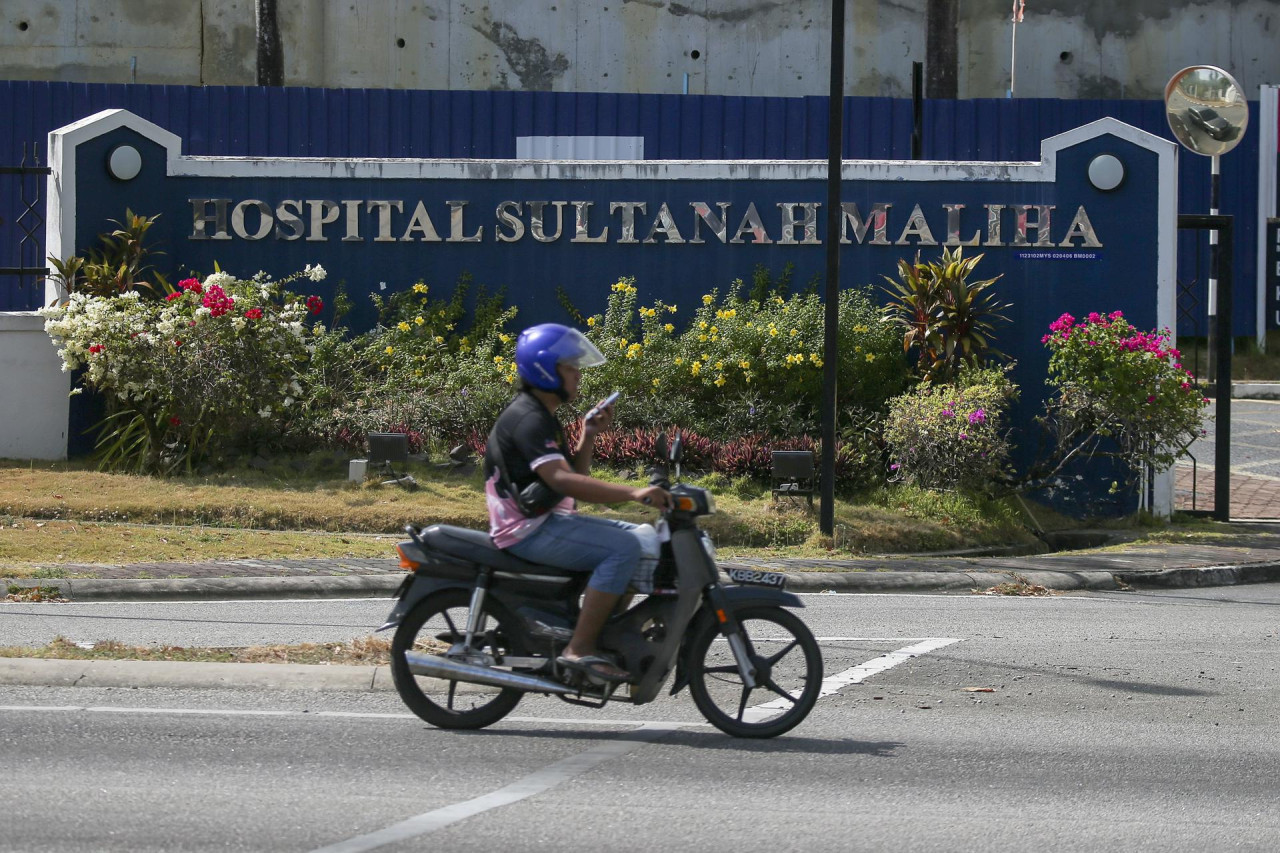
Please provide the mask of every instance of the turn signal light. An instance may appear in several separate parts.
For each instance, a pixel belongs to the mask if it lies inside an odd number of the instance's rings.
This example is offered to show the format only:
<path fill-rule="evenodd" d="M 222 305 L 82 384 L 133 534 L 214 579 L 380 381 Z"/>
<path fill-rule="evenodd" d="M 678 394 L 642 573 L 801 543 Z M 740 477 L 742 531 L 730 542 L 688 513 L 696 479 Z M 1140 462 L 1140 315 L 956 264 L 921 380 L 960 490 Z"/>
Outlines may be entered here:
<path fill-rule="evenodd" d="M 691 512 L 696 509 L 696 504 L 692 497 L 685 496 L 679 496 L 674 499 L 675 508 L 680 511 Z"/>
<path fill-rule="evenodd" d="M 410 560 L 405 554 L 398 544 L 396 548 L 399 555 L 399 567 L 407 571 L 416 571 L 418 567 L 418 564 Z"/>

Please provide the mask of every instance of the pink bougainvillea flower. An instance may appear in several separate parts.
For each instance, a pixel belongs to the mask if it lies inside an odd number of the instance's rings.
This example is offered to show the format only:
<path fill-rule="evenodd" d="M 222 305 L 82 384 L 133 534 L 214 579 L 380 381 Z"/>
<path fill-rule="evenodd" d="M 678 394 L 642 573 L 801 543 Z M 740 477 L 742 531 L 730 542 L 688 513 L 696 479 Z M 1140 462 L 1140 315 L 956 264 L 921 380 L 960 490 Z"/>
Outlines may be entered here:
<path fill-rule="evenodd" d="M 198 279 L 193 278 L 189 278 L 179 281 L 179 287 L 184 291 L 189 291 L 200 295 L 203 291 L 203 288 Z"/>
<path fill-rule="evenodd" d="M 968 418 L 969 424 L 974 424 L 983 423 L 986 418 L 986 412 L 982 409 L 978 409 L 969 414 Z"/>
<path fill-rule="evenodd" d="M 252 320 L 261 319 L 263 315 L 262 309 L 254 307 L 248 310 L 244 314 L 245 318 Z"/>
<path fill-rule="evenodd" d="M 176 291 L 171 293 L 166 296 L 166 301 L 171 302 L 175 300 L 179 299 L 184 295 L 184 291 Z"/>
<path fill-rule="evenodd" d="M 1153 395 L 1149 395 L 1147 399 L 1148 404 L 1149 403 L 1153 403 L 1156 401 L 1156 397 Z"/>
<path fill-rule="evenodd" d="M 318 296 L 312 295 L 307 297 L 305 304 L 309 312 L 313 314 L 319 314 L 323 309 L 324 305 L 323 300 Z"/>
<path fill-rule="evenodd" d="M 229 312 L 235 306 L 233 301 L 219 285 L 211 285 L 204 294 L 202 305 L 210 310 L 210 315 L 215 318 L 219 317 Z"/>
<path fill-rule="evenodd" d="M 94 344 L 89 347 L 88 350 L 91 354 L 96 354 L 101 352 L 105 350 L 105 346 L 100 344 Z"/>

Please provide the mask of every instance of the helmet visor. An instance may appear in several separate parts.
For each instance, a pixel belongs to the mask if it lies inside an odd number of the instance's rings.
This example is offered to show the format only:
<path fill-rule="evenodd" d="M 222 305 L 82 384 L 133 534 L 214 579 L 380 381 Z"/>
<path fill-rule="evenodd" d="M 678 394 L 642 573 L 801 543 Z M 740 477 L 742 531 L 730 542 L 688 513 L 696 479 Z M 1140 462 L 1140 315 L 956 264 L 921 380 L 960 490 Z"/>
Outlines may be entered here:
<path fill-rule="evenodd" d="M 605 363 L 606 359 L 596 346 L 579 331 L 575 329 L 570 329 L 547 350 L 555 354 L 557 363 L 566 363 L 581 369 L 600 365 Z"/>

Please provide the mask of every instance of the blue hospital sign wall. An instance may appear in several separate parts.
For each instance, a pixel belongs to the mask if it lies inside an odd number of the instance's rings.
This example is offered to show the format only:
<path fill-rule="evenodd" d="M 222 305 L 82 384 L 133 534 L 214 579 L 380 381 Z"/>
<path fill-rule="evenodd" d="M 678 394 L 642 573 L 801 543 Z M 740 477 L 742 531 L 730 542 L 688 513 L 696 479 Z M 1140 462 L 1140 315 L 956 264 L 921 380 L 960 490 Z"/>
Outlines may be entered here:
<path fill-rule="evenodd" d="M 221 267 L 245 278 L 260 270 L 279 276 L 319 263 L 330 273 L 326 281 L 307 286 L 331 305 L 334 285 L 342 281 L 354 307 L 346 323 L 357 332 L 376 322 L 368 293 L 400 291 L 423 279 L 435 293 L 447 292 L 464 272 L 520 308 L 518 324 L 567 319 L 556 295 L 560 287 L 585 314 L 602 310 L 610 283 L 634 275 L 642 304 L 658 298 L 691 309 L 700 296 L 764 267 L 777 274 L 790 263 L 800 284 L 824 273 L 824 243 L 840 239 L 842 287 L 880 286 L 901 258 L 937 258 L 945 246 L 985 255 L 976 272 L 982 279 L 1000 275 L 999 296 L 1013 305 L 996 344 L 1019 363 L 1015 377 L 1034 401 L 1041 398 L 1047 357 L 1039 340 L 1059 314 L 1122 311 L 1139 327 L 1173 326 L 1176 217 L 1176 149 L 1173 144 L 1109 118 L 1043 141 L 1039 162 L 857 161 L 844 165 L 840 234 L 826 234 L 826 163 L 810 161 L 571 161 L 278 159 L 183 157 L 180 138 L 125 111 L 112 109 L 51 133 L 49 253 L 62 257 L 86 249 L 126 208 L 160 219 L 152 230 L 171 276 Z"/>

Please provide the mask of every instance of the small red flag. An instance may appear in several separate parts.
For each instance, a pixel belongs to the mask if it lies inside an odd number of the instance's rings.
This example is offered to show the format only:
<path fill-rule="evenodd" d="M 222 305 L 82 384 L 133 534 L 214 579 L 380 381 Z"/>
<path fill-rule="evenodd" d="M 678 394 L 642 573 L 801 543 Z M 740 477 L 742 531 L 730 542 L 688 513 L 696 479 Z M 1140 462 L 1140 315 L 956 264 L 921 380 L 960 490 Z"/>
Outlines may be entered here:
<path fill-rule="evenodd" d="M 1012 19 L 1013 23 L 1019 23 L 1023 22 L 1023 18 L 1025 7 L 1025 0 L 1013 0 L 1013 15 Z"/>

